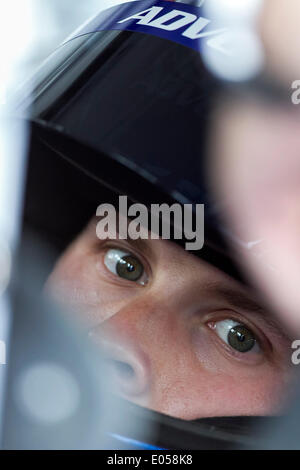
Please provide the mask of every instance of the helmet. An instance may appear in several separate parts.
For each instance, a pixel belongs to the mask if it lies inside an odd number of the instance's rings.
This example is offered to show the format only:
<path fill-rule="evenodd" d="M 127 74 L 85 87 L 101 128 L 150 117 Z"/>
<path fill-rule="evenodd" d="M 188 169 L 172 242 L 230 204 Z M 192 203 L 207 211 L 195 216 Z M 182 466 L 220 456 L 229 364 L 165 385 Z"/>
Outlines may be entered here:
<path fill-rule="evenodd" d="M 139 1 L 126 3 L 104 11 L 60 47 L 41 68 L 32 97 L 21 104 L 22 111 L 30 108 L 30 118 L 32 125 L 32 145 L 29 184 L 32 196 L 28 194 L 26 218 L 36 222 L 42 199 L 47 221 L 39 221 L 50 236 L 56 226 L 61 233 L 54 234 L 60 241 L 63 235 L 73 235 L 84 200 L 88 204 L 97 193 L 97 202 L 113 200 L 119 194 L 127 195 L 130 200 L 143 203 L 149 207 L 150 203 L 163 202 L 186 204 L 205 204 L 205 244 L 198 255 L 237 278 L 240 274 L 230 257 L 216 220 L 217 208 L 210 203 L 205 178 L 205 139 L 218 83 L 206 69 L 199 53 L 203 43 L 215 33 L 208 20 L 204 24 L 201 9 L 194 6 L 168 2 Z M 66 193 L 66 188 L 73 184 L 77 196 L 85 183 L 89 189 L 80 194 L 80 204 Z M 67 201 L 65 213 L 62 207 L 62 199 Z M 103 199 L 99 194 L 99 183 L 103 191 Z M 35 198 L 36 188 L 40 197 Z M 88 213 L 85 206 L 82 213 Z M 70 207 L 77 213 L 73 215 Z"/>
<path fill-rule="evenodd" d="M 218 207 L 212 202 L 206 181 L 206 136 L 209 128 L 216 95 L 221 85 L 205 67 L 201 54 L 204 44 L 215 49 L 217 44 L 212 39 L 223 33 L 204 16 L 201 7 L 162 0 L 142 0 L 122 4 L 104 11 L 72 36 L 44 63 L 33 82 L 33 92 L 30 97 L 20 97 L 19 115 L 30 120 L 31 132 L 26 198 L 24 210 L 24 231 L 31 230 L 49 242 L 59 251 L 63 250 L 95 212 L 95 205 L 105 201 L 117 204 L 118 196 L 127 195 L 130 201 L 146 204 L 150 212 L 152 203 L 185 204 L 205 204 L 205 243 L 203 249 L 193 253 L 235 278 L 242 279 L 241 273 L 233 260 L 218 217 Z M 188 423 L 134 407 L 132 412 L 143 419 L 159 423 L 157 437 L 152 443 L 161 447 L 228 448 L 254 446 L 256 442 L 251 436 L 257 422 L 254 418 L 217 418 Z M 184 244 L 186 240 L 174 238 L 177 243 Z"/>

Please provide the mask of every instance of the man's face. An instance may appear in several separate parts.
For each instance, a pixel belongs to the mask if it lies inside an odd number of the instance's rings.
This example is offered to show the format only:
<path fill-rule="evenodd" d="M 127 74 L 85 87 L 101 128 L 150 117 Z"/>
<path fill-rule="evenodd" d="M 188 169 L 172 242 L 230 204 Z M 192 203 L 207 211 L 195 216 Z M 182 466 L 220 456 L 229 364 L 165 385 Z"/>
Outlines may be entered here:
<path fill-rule="evenodd" d="M 62 255 L 48 281 L 47 288 L 56 299 L 70 307 L 79 315 L 87 332 L 100 346 L 105 356 L 112 365 L 116 382 L 121 395 L 137 404 L 177 417 L 189 420 L 204 417 L 247 415 L 263 415 L 278 412 L 283 404 L 282 398 L 291 375 L 290 364 L 290 341 L 280 328 L 256 302 L 249 291 L 231 278 L 170 242 L 165 240 L 99 240 L 96 235 L 96 223 L 94 219 Z"/>

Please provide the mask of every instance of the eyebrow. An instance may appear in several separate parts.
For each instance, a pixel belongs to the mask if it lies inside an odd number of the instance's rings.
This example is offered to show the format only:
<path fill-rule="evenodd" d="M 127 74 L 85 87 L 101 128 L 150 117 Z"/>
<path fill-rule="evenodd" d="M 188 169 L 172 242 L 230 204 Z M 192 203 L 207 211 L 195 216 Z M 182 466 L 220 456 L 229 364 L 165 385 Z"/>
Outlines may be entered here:
<path fill-rule="evenodd" d="M 227 287 L 217 284 L 218 285 L 208 287 L 208 290 L 212 290 L 214 294 L 223 299 L 225 299 L 233 306 L 243 310 L 249 310 L 256 313 L 261 314 L 266 314 L 266 310 L 259 302 L 252 298 L 250 294 L 245 293 L 236 289 Z"/>

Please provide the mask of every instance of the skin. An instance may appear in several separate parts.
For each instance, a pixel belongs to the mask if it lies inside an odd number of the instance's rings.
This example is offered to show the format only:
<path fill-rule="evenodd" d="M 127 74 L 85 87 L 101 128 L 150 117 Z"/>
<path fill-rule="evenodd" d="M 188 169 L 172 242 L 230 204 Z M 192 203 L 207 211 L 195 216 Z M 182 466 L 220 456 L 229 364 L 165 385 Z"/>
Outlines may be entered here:
<path fill-rule="evenodd" d="M 282 396 L 290 377 L 290 340 L 283 334 L 278 325 L 272 322 L 246 289 L 228 276 L 171 242 L 164 240 L 99 240 L 96 235 L 96 220 L 93 220 L 64 253 L 58 262 L 47 283 L 46 289 L 65 306 L 71 307 L 92 339 L 96 341 L 107 359 L 112 365 L 119 394 L 136 403 L 170 415 L 188 420 L 204 417 L 240 415 L 263 415 L 277 412 L 283 404 Z M 240 353 L 224 342 L 217 333 L 215 325 L 226 319 L 234 319 L 252 329 L 260 345 L 255 352 Z M 105 262 L 107 254 L 111 249 L 119 249 L 136 257 L 144 265 L 147 282 L 144 286 L 120 277 L 108 269 Z"/>

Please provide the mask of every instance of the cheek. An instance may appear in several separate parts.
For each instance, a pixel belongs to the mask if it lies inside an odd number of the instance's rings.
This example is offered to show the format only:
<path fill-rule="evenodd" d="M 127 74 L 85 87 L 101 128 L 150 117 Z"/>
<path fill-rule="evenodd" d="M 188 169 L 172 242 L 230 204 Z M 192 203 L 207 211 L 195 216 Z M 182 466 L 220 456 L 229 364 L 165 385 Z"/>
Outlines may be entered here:
<path fill-rule="evenodd" d="M 231 376 L 221 373 L 211 373 L 201 367 L 187 364 L 185 368 L 177 370 L 175 374 L 171 372 L 165 376 L 163 383 L 160 383 L 153 396 L 152 407 L 158 411 L 186 420 L 191 420 L 208 417 L 266 415 L 273 414 L 279 412 L 283 404 L 283 387 L 278 382 L 276 375 L 258 376 L 256 382 L 249 378 L 241 380 L 238 376 Z"/>
<path fill-rule="evenodd" d="M 188 341 L 172 342 L 168 336 L 168 350 L 175 353 L 165 356 L 165 360 L 155 372 L 151 406 L 156 410 L 182 419 L 191 420 L 203 417 L 245 415 L 265 415 L 278 412 L 283 402 L 283 398 L 286 394 L 286 377 L 280 369 L 267 363 L 257 367 L 250 367 L 241 364 L 237 365 L 234 360 L 230 361 L 220 355 L 207 337 L 203 335 L 201 339 L 201 345 L 197 344 L 197 349 L 192 341 Z"/>

